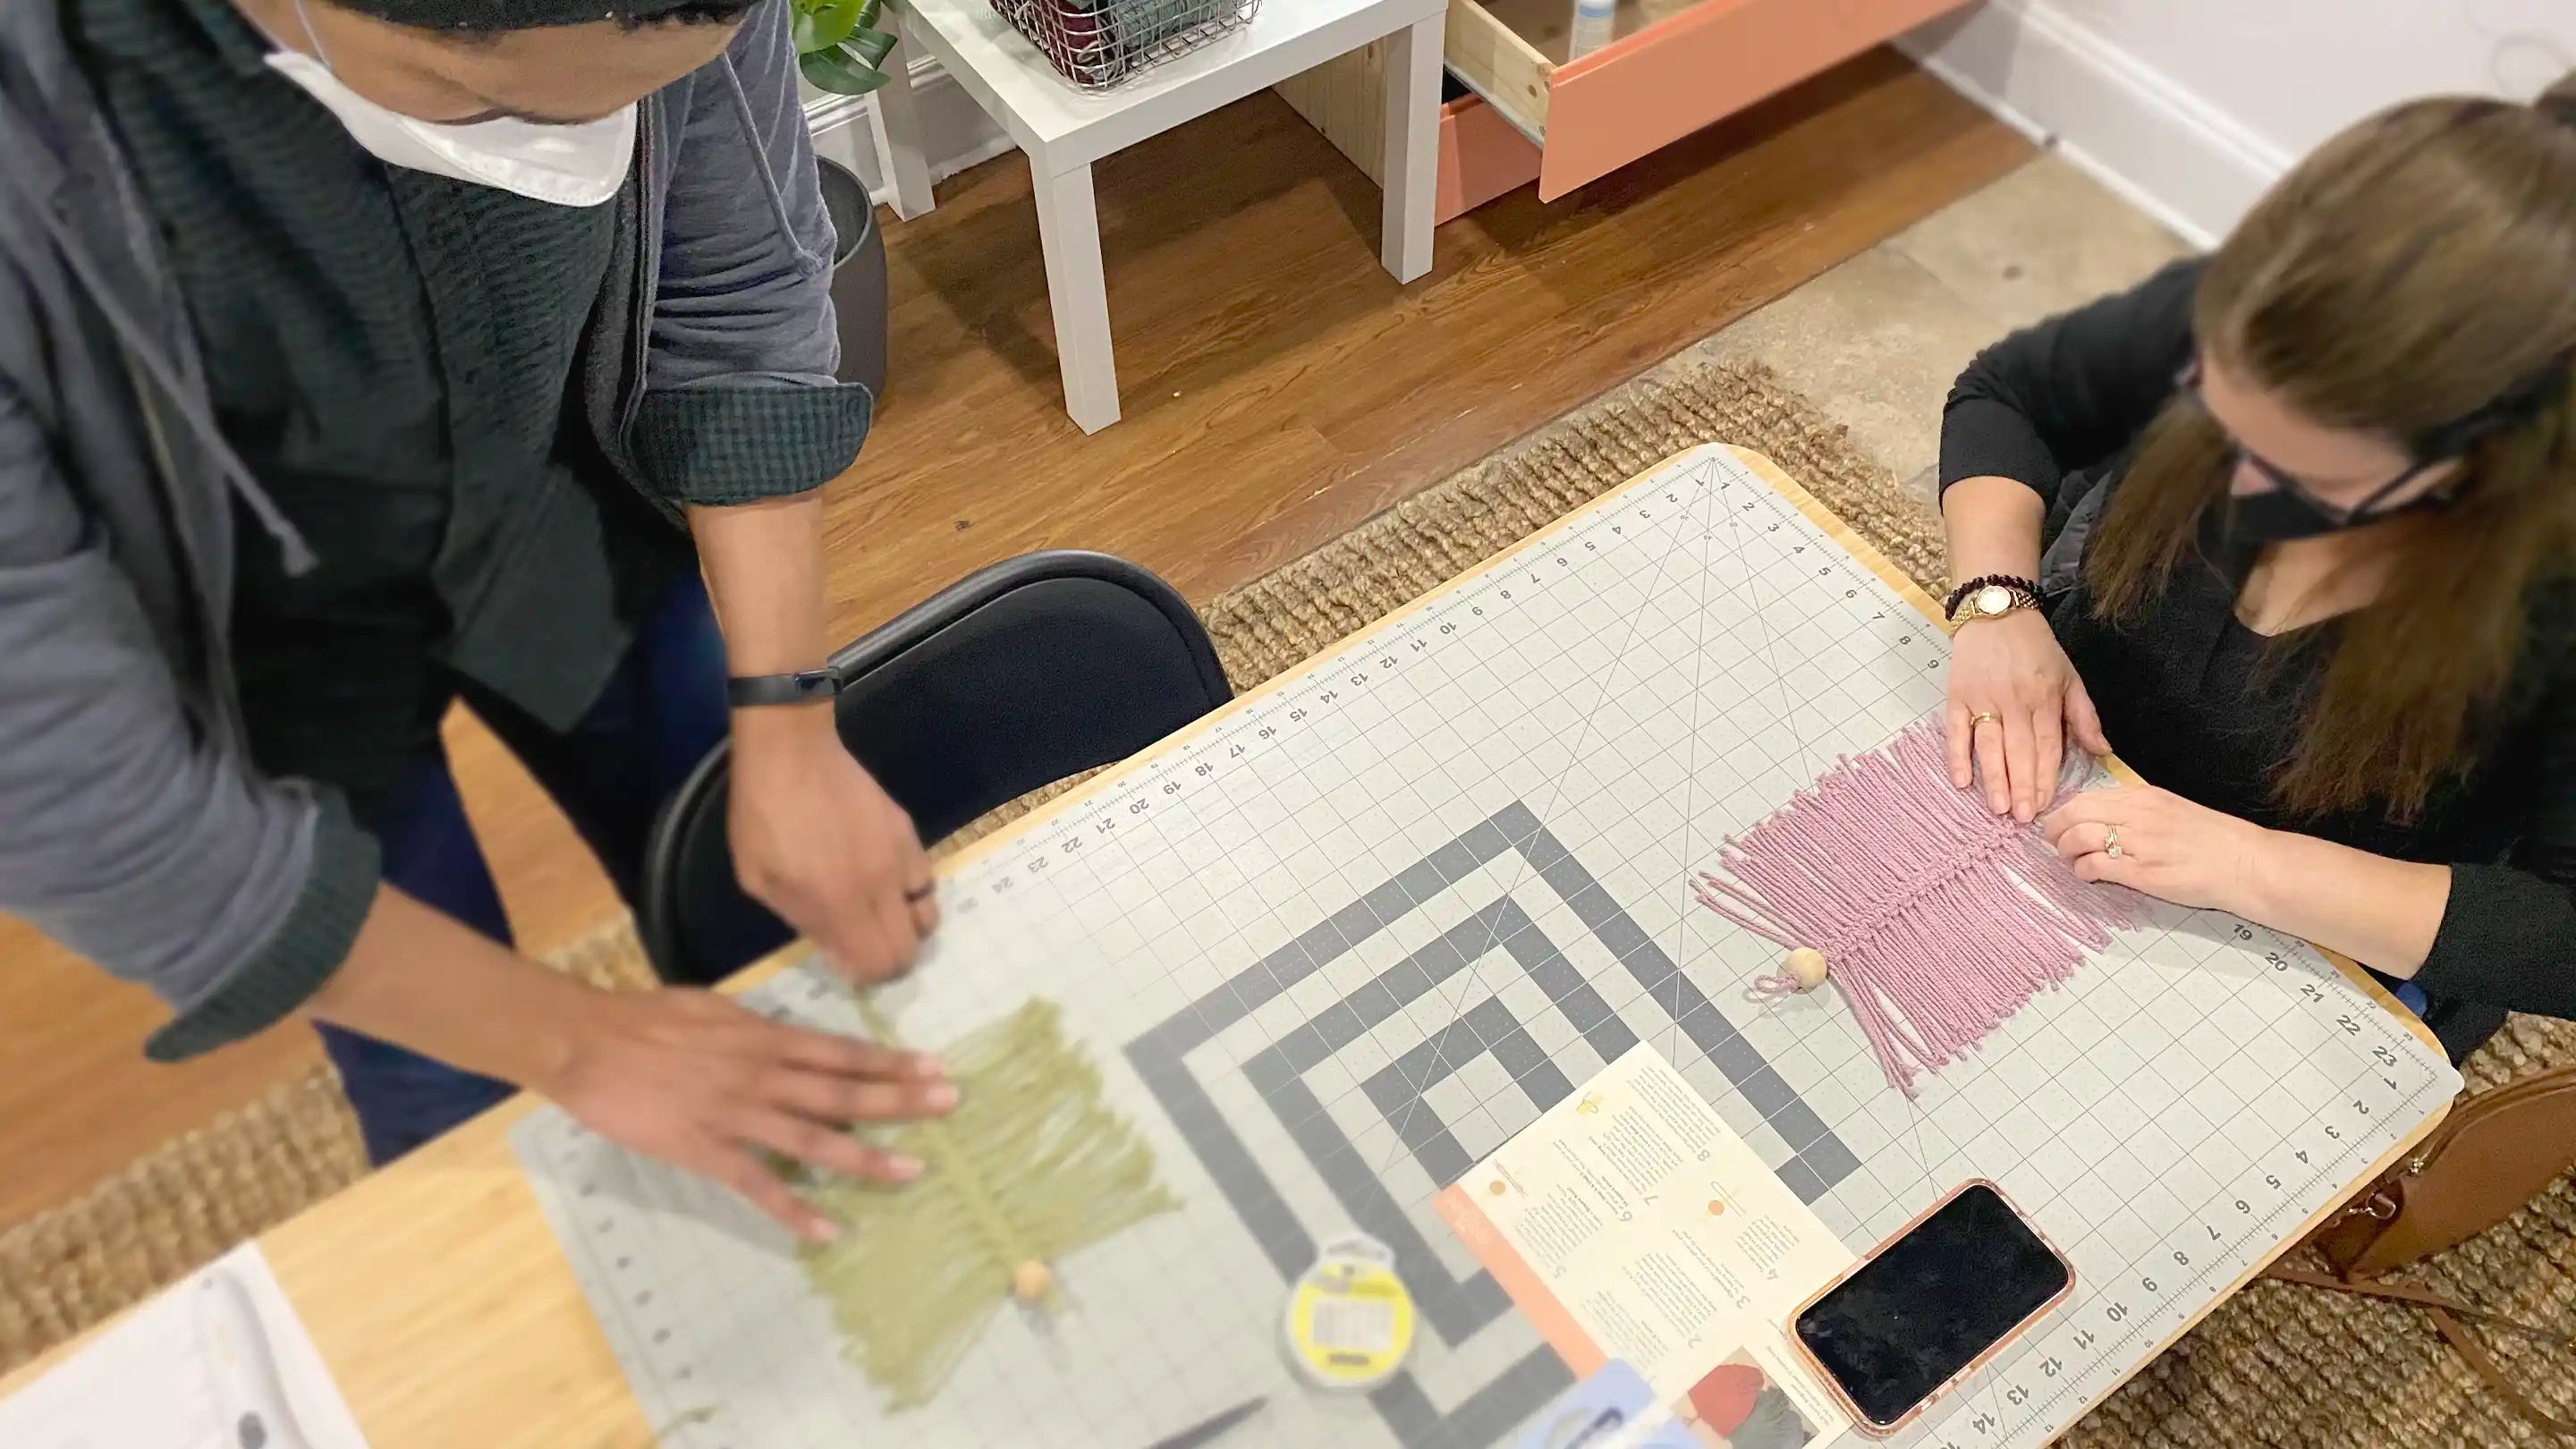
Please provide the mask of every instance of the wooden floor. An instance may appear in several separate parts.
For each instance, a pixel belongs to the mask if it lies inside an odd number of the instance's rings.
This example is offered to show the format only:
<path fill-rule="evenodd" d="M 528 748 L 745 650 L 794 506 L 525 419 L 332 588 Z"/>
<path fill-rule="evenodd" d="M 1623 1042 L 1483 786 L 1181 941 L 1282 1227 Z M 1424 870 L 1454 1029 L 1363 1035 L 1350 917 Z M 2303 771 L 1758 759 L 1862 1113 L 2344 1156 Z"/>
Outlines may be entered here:
<path fill-rule="evenodd" d="M 1100 163 L 1095 176 L 1126 420 L 1087 440 L 1063 416 L 1027 169 L 1015 153 L 941 184 L 937 210 L 911 223 L 890 222 L 892 380 L 861 462 L 830 494 L 831 595 L 840 632 L 852 636 L 981 564 L 1035 548 L 1076 545 L 1122 553 L 1164 574 L 1196 601 L 1264 573 L 2008 171 L 2030 156 L 2026 143 L 1890 53 L 1876 52 L 1549 206 L 1527 188 L 1440 229 L 1435 271 L 1401 288 L 1376 263 L 1377 191 L 1275 97 L 1263 94 Z M 137 1046 L 161 1013 L 140 991 L 114 986 L 13 923 L 0 923 L 0 1226 L 66 1197 L 165 1138 L 206 1121 L 313 1055 L 310 1032 L 288 1027 L 181 1068 L 146 1067 Z M 538 952 L 585 935 L 615 913 L 612 895 L 562 822 L 488 736 L 462 718 L 450 727 L 459 773 L 524 944 Z"/>

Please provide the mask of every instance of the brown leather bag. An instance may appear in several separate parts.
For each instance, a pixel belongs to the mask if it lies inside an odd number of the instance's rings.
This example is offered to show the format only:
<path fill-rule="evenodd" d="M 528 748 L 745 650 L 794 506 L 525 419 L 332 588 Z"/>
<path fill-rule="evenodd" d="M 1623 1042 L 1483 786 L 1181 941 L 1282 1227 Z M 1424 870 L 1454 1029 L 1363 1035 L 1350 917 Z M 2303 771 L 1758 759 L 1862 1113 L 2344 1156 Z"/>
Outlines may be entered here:
<path fill-rule="evenodd" d="M 2562 1350 L 2576 1351 L 2576 1337 L 2517 1322 L 2410 1285 L 2377 1281 L 2382 1275 L 2476 1236 L 2522 1208 L 2576 1162 L 2576 1066 L 2539 1072 L 2457 1100 L 2449 1116 L 2408 1157 L 2312 1233 L 2304 1245 L 2319 1250 L 2332 1275 L 2274 1265 L 2265 1276 L 2292 1283 L 2416 1305 L 2489 1388 L 2533 1424 L 2576 1440 L 2576 1423 L 2547 1414 L 2510 1381 L 2465 1326 L 2472 1322 L 2538 1339 Z"/>

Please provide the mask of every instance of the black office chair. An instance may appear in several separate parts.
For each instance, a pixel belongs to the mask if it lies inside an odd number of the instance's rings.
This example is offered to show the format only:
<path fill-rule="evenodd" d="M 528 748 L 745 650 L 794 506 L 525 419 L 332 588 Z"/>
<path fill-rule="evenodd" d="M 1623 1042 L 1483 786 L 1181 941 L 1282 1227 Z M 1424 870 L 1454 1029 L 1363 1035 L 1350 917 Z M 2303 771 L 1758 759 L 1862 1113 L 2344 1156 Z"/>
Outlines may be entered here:
<path fill-rule="evenodd" d="M 1098 553 L 1051 550 L 1006 561 L 976 573 L 838 652 L 829 662 L 847 683 L 834 705 L 840 739 L 913 818 L 925 844 L 937 841 L 988 811 L 1047 784 L 1129 755 L 1226 702 L 1232 693 L 1201 622 L 1175 589 L 1136 564 Z M 730 748 L 721 742 L 663 807 L 646 850 L 640 930 L 649 959 L 666 982 L 707 985 L 791 937 L 787 926 L 739 890 L 725 824 Z"/>

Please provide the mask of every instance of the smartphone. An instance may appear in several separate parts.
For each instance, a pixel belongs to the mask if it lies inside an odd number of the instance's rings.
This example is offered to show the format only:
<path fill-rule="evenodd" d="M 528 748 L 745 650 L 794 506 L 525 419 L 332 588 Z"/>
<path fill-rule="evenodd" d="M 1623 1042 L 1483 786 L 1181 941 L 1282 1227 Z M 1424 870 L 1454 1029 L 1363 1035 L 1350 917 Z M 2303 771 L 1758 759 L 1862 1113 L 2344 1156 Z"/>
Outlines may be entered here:
<path fill-rule="evenodd" d="M 1950 1384 L 1984 1362 L 2072 1290 L 2073 1270 L 1991 1181 L 1976 1180 L 1965 1183 L 1920 1215 L 1798 1309 L 1791 1321 L 1792 1339 L 1866 1434 L 1885 1435 L 1903 1426 Z"/>

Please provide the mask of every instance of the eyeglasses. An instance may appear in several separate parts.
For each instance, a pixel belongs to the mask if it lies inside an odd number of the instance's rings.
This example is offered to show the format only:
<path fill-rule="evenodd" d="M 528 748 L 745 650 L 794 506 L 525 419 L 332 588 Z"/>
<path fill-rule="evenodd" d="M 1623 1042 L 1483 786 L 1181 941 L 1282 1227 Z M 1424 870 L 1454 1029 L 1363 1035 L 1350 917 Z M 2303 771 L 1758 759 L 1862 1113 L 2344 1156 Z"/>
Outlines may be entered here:
<path fill-rule="evenodd" d="M 2249 466 L 2275 488 L 2295 498 L 2339 525 L 2349 525 L 2382 512 L 2395 512 L 2406 505 L 2385 506 L 2388 499 L 2431 470 L 2457 455 L 2427 456 L 2419 453 L 2415 462 L 2372 491 L 2358 503 L 2347 507 L 2329 501 L 2288 471 L 2250 449 L 2231 434 L 2209 408 L 2202 392 L 2200 363 L 2196 357 L 2177 374 L 2177 388 L 2219 431 L 2225 440 L 2229 462 Z"/>

